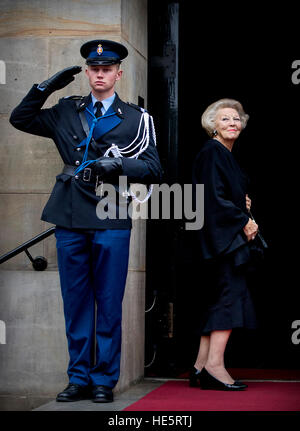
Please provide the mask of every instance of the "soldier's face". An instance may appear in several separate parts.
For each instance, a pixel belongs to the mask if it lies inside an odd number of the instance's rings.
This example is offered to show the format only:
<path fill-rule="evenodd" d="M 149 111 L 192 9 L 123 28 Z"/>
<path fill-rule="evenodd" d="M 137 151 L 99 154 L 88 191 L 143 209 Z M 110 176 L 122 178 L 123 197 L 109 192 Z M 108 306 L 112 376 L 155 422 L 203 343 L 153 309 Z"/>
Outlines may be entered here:
<path fill-rule="evenodd" d="M 111 95 L 110 93 L 113 93 L 115 84 L 121 78 L 122 74 L 122 70 L 119 70 L 119 65 L 112 65 L 102 66 L 99 65 L 95 66 L 88 66 L 86 70 L 86 74 L 89 80 L 89 83 L 93 91 L 97 93 L 103 93 Z"/>

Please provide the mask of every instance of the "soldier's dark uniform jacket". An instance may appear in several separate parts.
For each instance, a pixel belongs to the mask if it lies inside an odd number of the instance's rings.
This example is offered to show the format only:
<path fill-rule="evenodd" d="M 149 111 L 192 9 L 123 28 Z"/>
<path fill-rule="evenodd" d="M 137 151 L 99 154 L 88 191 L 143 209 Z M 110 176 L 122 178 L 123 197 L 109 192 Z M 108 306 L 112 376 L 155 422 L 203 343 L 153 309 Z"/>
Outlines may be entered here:
<path fill-rule="evenodd" d="M 96 212 L 96 207 L 101 197 L 96 195 L 95 188 L 96 179 L 94 175 L 84 179 L 84 169 L 77 176 L 72 171 L 72 167 L 76 168 L 81 165 L 86 147 L 84 141 L 89 133 L 89 117 L 86 112 L 86 108 L 91 105 L 91 94 L 85 97 L 73 96 L 60 99 L 58 104 L 48 109 L 41 109 L 48 96 L 46 92 L 40 91 L 35 84 L 22 101 L 12 112 L 10 119 L 11 124 L 18 129 L 25 132 L 53 139 L 63 161 L 69 168 L 58 175 L 51 196 L 43 211 L 41 219 L 59 226 L 70 229 L 127 229 L 131 227 L 131 218 L 121 219 L 98 219 Z M 102 156 L 114 143 L 121 149 L 126 147 L 136 138 L 142 114 L 141 110 L 122 101 L 117 94 L 109 110 L 111 115 L 101 121 L 101 126 L 97 130 L 95 138 L 91 140 L 88 150 L 88 160 L 94 160 Z M 148 184 L 160 182 L 162 171 L 152 133 L 150 139 L 149 144 L 145 151 L 141 153 L 138 159 L 126 157 L 122 157 L 123 171 L 122 175 L 126 176 L 128 183 L 139 183 Z"/>

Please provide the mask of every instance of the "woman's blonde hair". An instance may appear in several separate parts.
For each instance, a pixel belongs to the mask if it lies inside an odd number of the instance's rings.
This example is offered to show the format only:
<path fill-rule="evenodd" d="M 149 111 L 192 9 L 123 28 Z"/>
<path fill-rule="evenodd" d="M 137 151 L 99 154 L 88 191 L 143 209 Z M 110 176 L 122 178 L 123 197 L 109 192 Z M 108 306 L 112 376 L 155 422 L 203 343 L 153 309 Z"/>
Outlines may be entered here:
<path fill-rule="evenodd" d="M 236 110 L 239 114 L 241 121 L 243 130 L 246 126 L 249 116 L 250 115 L 246 114 L 240 102 L 237 101 L 237 100 L 225 98 L 217 101 L 208 106 L 202 115 L 201 120 L 202 127 L 205 129 L 209 136 L 214 136 L 215 125 L 215 121 L 218 110 L 225 108 L 231 108 Z"/>

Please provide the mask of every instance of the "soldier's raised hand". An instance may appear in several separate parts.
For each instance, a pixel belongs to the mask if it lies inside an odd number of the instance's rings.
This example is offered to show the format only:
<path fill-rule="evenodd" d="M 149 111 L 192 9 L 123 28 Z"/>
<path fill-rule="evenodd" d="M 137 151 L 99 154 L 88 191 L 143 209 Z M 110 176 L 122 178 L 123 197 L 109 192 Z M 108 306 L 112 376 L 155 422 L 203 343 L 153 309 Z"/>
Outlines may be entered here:
<path fill-rule="evenodd" d="M 74 75 L 80 73 L 82 69 L 81 66 L 73 66 L 66 68 L 59 72 L 58 72 L 54 75 L 48 79 L 44 81 L 38 86 L 40 90 L 45 90 L 50 93 L 63 88 L 73 81 L 75 79 Z"/>

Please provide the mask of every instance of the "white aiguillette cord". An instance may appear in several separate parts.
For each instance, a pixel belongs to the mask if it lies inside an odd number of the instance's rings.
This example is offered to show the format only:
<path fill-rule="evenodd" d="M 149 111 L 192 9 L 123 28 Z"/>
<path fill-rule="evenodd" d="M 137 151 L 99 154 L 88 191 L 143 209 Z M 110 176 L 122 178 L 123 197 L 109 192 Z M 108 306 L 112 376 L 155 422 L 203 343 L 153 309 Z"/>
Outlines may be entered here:
<path fill-rule="evenodd" d="M 141 117 L 136 137 L 128 146 L 121 149 L 115 144 L 112 144 L 110 148 L 105 152 L 104 157 L 109 157 L 110 153 L 112 153 L 113 157 L 126 157 L 126 154 L 131 153 L 136 150 L 138 151 L 133 155 L 127 157 L 136 159 L 146 150 L 149 145 L 150 139 L 150 128 L 151 126 L 151 131 L 154 141 L 156 147 L 156 137 L 154 124 L 153 119 L 145 110 L 141 116 Z M 130 190 L 130 195 L 133 199 L 139 203 L 143 203 L 147 201 L 150 197 L 152 193 L 153 189 L 153 184 L 150 184 L 148 192 L 145 198 L 141 200 Z M 142 136 L 139 142 L 138 140 L 142 126 L 143 128 Z"/>

